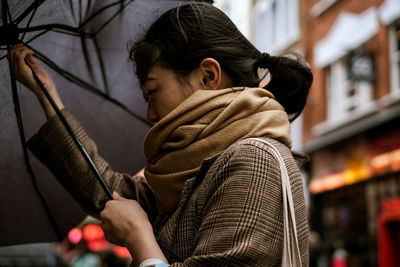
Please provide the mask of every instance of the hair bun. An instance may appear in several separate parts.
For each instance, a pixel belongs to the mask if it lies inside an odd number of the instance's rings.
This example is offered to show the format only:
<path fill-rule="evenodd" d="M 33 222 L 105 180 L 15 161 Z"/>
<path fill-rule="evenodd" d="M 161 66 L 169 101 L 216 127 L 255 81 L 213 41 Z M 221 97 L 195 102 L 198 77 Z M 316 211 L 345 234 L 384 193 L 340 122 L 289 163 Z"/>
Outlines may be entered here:
<path fill-rule="evenodd" d="M 306 104 L 307 96 L 313 80 L 313 75 L 308 65 L 304 62 L 300 56 L 294 53 L 291 53 L 284 56 L 271 56 L 262 58 L 261 62 L 265 64 L 259 66 L 262 67 L 268 68 L 271 75 L 271 81 L 264 88 L 274 94 L 275 98 L 285 109 L 288 114 L 291 121 L 295 119 L 301 112 Z M 295 56 L 294 60 L 288 56 Z"/>
<path fill-rule="evenodd" d="M 265 53 L 262 53 L 260 58 L 255 62 L 255 67 L 256 71 L 258 68 L 266 68 L 271 72 L 273 72 L 276 68 L 278 61 L 278 57 L 271 56 L 269 53 L 263 52 Z"/>

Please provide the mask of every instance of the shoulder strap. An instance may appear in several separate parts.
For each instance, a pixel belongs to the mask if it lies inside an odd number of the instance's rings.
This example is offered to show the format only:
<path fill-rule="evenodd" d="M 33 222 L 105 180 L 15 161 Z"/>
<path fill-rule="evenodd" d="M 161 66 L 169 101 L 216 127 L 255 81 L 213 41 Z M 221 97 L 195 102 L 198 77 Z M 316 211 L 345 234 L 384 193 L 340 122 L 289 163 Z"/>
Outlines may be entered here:
<path fill-rule="evenodd" d="M 271 151 L 275 158 L 279 163 L 281 172 L 283 199 L 283 218 L 284 234 L 282 258 L 281 266 L 290 267 L 298 267 L 302 266 L 301 263 L 300 251 L 298 241 L 293 199 L 290 183 L 289 176 L 287 171 L 286 166 L 282 157 L 278 150 L 268 141 L 260 138 L 249 138 L 249 140 L 256 140 L 266 145 L 271 148 Z M 291 228 L 289 225 L 290 222 Z"/>

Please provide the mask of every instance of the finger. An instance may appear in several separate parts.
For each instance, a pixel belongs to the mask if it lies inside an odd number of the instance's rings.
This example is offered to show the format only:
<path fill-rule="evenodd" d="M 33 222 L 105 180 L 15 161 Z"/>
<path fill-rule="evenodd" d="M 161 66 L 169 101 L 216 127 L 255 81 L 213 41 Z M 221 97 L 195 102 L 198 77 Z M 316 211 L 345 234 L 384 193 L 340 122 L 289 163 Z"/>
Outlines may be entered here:
<path fill-rule="evenodd" d="M 18 76 L 17 75 L 17 74 L 19 67 L 17 64 L 18 60 L 17 61 L 17 57 L 14 51 L 11 55 L 11 63 L 14 77 Z"/>
<path fill-rule="evenodd" d="M 104 220 L 106 216 L 105 210 L 104 210 L 99 213 L 101 214 L 99 214 L 102 221 L 102 225 L 104 222 Z"/>
<path fill-rule="evenodd" d="M 114 202 L 114 200 L 108 200 L 105 204 L 103 211 L 104 211 L 111 208 L 112 202 Z"/>
<path fill-rule="evenodd" d="M 11 46 L 12 47 L 8 50 L 7 57 L 9 60 L 10 58 L 10 54 L 12 53 L 18 48 L 22 47 L 23 45 L 22 43 L 18 43 L 18 44 Z"/>
<path fill-rule="evenodd" d="M 19 43 L 14 45 L 10 48 L 12 49 L 16 49 L 24 46 L 24 44 L 23 43 Z"/>
<path fill-rule="evenodd" d="M 26 66 L 25 59 L 28 55 L 33 55 L 34 52 L 31 50 L 25 47 L 21 47 L 11 53 L 12 64 L 14 69 L 14 74 L 16 75 L 22 70 L 27 70 L 28 66 Z"/>
<path fill-rule="evenodd" d="M 113 194 L 113 199 L 117 200 L 120 199 L 125 199 L 121 196 L 120 195 L 118 192 L 114 191 Z"/>
<path fill-rule="evenodd" d="M 18 63 L 21 66 L 26 65 L 25 60 L 28 56 L 33 56 L 34 52 L 31 49 L 24 47 L 19 49 L 16 52 L 16 56 Z"/>
<path fill-rule="evenodd" d="M 34 66 L 35 64 L 36 66 L 36 61 L 34 57 L 33 58 L 33 54 L 29 54 L 26 58 L 26 59 L 30 65 Z"/>
<path fill-rule="evenodd" d="M 19 55 L 21 52 L 20 50 L 16 50 L 11 56 L 12 56 L 12 61 L 13 74 L 16 78 L 20 72 L 21 74 L 21 68 L 25 68 L 24 67 L 23 65 L 19 65 L 19 61 L 18 59 Z"/>
<path fill-rule="evenodd" d="M 16 56 L 25 51 L 31 51 L 32 55 L 33 54 L 33 50 L 30 49 L 25 46 L 21 45 L 23 46 L 19 46 L 15 48 L 9 50 L 9 54 L 11 57 Z"/>
<path fill-rule="evenodd" d="M 14 57 L 17 52 L 23 50 L 21 49 L 27 48 L 22 44 L 21 43 L 16 45 L 15 45 L 10 48 L 8 52 L 7 56 L 9 59 Z"/>

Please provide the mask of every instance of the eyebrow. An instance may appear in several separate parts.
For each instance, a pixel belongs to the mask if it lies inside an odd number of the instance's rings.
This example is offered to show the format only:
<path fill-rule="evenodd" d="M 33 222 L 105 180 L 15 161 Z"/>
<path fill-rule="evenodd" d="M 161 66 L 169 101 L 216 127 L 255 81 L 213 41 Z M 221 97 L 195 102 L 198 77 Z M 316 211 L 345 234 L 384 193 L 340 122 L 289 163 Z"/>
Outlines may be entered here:
<path fill-rule="evenodd" d="M 148 78 L 147 76 L 143 82 L 141 82 L 142 86 L 143 86 L 149 81 L 153 81 L 157 79 L 155 78 L 150 76 L 150 78 L 148 75 Z"/>

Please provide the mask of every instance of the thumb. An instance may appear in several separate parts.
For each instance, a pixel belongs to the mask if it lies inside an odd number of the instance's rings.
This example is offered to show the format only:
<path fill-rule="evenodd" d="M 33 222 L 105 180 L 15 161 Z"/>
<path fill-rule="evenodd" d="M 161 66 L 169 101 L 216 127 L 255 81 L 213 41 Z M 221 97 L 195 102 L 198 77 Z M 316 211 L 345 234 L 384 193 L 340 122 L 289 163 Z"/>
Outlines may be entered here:
<path fill-rule="evenodd" d="M 34 55 L 30 54 L 26 57 L 26 60 L 30 63 L 28 64 L 35 65 L 36 65 L 36 61 L 33 56 Z"/>
<path fill-rule="evenodd" d="M 124 199 L 125 198 L 121 196 L 118 192 L 114 191 L 113 194 L 113 199 L 116 200 L 120 199 Z"/>

